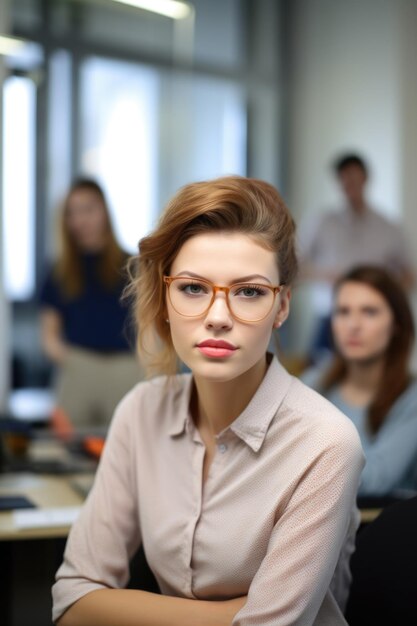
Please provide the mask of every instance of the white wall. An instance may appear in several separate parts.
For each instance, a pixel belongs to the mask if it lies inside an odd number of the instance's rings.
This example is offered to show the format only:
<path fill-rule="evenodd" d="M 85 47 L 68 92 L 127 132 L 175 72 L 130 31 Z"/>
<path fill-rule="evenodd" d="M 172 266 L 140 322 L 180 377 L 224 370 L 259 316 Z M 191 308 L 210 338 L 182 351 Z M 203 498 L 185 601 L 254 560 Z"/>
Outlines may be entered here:
<path fill-rule="evenodd" d="M 9 343 L 10 327 L 10 310 L 4 294 L 3 278 L 2 255 L 0 252 L 0 410 L 4 410 L 6 406 L 9 387 L 10 371 L 10 347 Z M 8 33 L 10 0 L 3 0 L 0 4 L 0 33 Z M 2 98 L 0 97 L 0 189 L 2 189 L 1 179 L 2 163 L 2 138 L 1 134 L 2 104 Z M 0 96 L 2 92 L 2 85 L 5 75 L 5 68 L 0 55 Z M 2 232 L 2 200 L 0 195 L 0 250 L 1 253 Z"/>
<path fill-rule="evenodd" d="M 417 146 L 415 118 L 417 92 L 416 67 L 417 3 L 412 0 L 294 0 L 291 4 L 291 43 L 289 157 L 290 178 L 287 199 L 298 221 L 307 214 L 317 213 L 337 201 L 339 196 L 330 167 L 333 158 L 343 151 L 358 151 L 369 161 L 372 173 L 369 189 L 370 200 L 393 219 L 403 220 L 407 225 L 411 242 L 417 231 L 417 217 L 413 208 L 417 195 L 415 168 Z M 294 323 L 293 343 L 295 350 L 302 351 L 306 346 L 311 327 L 308 289 L 300 288 L 294 298 Z"/>
<path fill-rule="evenodd" d="M 401 98 L 399 114 L 400 120 L 401 161 L 400 178 L 400 187 L 404 221 L 408 236 L 414 249 L 414 258 L 417 259 L 417 247 L 415 243 L 417 239 L 417 128 L 416 120 L 417 104 L 417 2 L 413 0 L 400 0 L 400 13 L 402 37 L 401 44 L 401 54 L 399 67 Z M 414 319 L 417 320 L 417 287 L 413 294 Z M 414 349 L 413 362 L 414 370 L 417 371 L 417 344 Z M 417 261 L 414 262 L 417 268 Z"/>

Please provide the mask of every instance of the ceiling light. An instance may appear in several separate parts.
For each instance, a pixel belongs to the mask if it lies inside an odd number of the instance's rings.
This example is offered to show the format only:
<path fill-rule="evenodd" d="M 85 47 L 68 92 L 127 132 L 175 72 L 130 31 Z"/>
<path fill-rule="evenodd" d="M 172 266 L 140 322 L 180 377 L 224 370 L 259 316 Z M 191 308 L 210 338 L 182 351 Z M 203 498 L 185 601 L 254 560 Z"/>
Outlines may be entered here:
<path fill-rule="evenodd" d="M 176 0 L 113 0 L 113 1 L 132 6 L 141 9 L 157 13 L 173 19 L 183 19 L 191 15 L 193 8 L 190 4 Z"/>

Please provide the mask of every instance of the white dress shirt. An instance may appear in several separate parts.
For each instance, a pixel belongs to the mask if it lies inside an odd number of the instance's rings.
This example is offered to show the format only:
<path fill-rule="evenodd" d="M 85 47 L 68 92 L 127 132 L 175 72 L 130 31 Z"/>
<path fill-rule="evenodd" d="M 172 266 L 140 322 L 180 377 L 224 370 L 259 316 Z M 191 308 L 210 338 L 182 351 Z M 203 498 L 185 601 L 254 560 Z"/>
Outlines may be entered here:
<path fill-rule="evenodd" d="M 413 273 L 413 262 L 409 247 L 400 225 L 389 220 L 380 213 L 367 206 L 361 214 L 348 207 L 343 207 L 338 210 L 328 211 L 318 216 L 310 217 L 302 222 L 299 234 L 299 251 L 301 264 L 310 264 L 317 270 L 328 271 L 340 276 L 357 265 L 368 264 L 379 265 L 390 271 L 395 275 L 401 276 L 404 272 Z M 332 285 L 328 282 L 316 280 L 313 285 L 312 298 L 315 311 L 321 315 L 328 315 L 331 309 L 332 297 Z"/>

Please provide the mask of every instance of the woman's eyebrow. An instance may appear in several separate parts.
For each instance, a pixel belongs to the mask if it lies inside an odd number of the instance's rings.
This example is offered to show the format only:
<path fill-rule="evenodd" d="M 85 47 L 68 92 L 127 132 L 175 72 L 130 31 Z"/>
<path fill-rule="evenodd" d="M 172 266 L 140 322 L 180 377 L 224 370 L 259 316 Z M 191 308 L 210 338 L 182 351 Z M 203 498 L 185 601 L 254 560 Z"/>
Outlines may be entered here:
<path fill-rule="evenodd" d="M 271 284 L 273 283 L 266 276 L 259 274 L 255 274 L 236 278 L 231 280 L 229 284 L 243 283 L 261 279 Z M 187 270 L 182 270 L 175 275 L 180 276 L 191 276 L 189 277 L 205 280 L 210 280 L 203 276 Z M 213 281 L 208 281 L 211 282 Z"/>

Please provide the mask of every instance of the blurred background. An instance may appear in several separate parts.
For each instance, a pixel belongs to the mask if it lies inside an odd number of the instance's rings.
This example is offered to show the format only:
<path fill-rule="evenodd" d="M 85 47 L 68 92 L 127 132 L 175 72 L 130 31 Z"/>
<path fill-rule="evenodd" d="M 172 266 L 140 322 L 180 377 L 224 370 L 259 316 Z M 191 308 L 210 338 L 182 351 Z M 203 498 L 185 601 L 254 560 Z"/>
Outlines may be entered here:
<path fill-rule="evenodd" d="M 49 388 L 51 372 L 40 346 L 37 299 L 45 268 L 56 252 L 56 210 L 74 177 L 81 174 L 96 178 L 107 192 L 117 237 L 125 250 L 135 252 L 138 240 L 151 228 L 168 198 L 184 183 L 230 173 L 261 177 L 277 186 L 298 222 L 340 202 L 340 193 L 330 167 L 335 155 L 348 151 L 362 153 L 371 168 L 367 197 L 382 213 L 403 225 L 412 244 L 417 236 L 416 198 L 417 126 L 414 119 L 417 108 L 417 3 L 412 0 L 193 0 L 182 7 L 178 16 L 167 16 L 113 0 L 2 0 L 0 7 L 0 74 L 3 92 L 0 107 L 0 251 L 0 407 L 6 407 L 11 390 Z M 287 355 L 301 358 L 306 353 L 311 327 L 309 287 L 299 284 L 294 293 L 292 314 L 281 339 Z M 155 0 L 148 3 L 155 10 L 160 3 Z"/>

